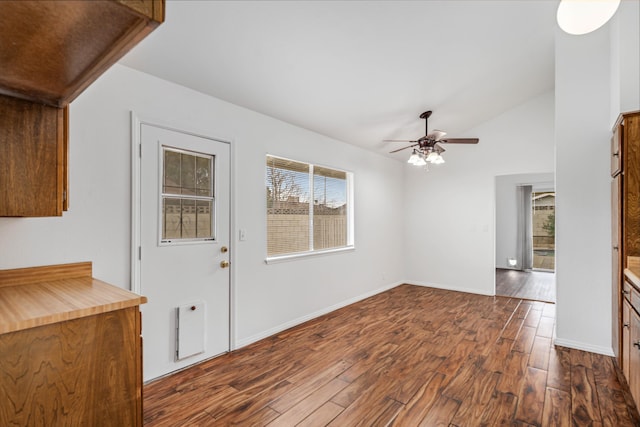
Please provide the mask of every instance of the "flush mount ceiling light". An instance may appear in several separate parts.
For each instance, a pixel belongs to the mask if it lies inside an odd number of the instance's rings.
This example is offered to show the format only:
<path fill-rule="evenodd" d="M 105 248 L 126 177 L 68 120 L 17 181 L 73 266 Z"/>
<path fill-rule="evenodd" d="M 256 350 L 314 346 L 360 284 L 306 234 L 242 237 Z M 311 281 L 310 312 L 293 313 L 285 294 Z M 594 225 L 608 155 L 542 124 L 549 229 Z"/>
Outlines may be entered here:
<path fill-rule="evenodd" d="M 608 22 L 615 13 L 620 3 L 620 0 L 561 0 L 557 12 L 557 20 L 558 24 L 562 30 L 569 34 L 576 35 L 581 35 L 589 33 L 599 28 Z"/>

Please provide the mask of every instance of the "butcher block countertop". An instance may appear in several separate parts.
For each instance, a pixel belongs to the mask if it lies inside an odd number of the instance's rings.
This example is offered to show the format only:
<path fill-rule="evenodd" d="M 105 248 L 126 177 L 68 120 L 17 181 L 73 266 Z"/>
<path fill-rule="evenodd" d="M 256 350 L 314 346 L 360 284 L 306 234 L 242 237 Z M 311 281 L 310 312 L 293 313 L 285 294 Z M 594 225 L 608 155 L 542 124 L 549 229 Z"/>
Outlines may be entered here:
<path fill-rule="evenodd" d="M 628 256 L 627 259 L 627 267 L 624 271 L 624 274 L 628 281 L 640 291 L 640 257 Z"/>
<path fill-rule="evenodd" d="M 7 270 L 0 270 L 0 334 L 8 333 L 67 320 L 75 319 L 144 304 L 147 298 L 93 278 L 91 262 L 78 263 Z"/>

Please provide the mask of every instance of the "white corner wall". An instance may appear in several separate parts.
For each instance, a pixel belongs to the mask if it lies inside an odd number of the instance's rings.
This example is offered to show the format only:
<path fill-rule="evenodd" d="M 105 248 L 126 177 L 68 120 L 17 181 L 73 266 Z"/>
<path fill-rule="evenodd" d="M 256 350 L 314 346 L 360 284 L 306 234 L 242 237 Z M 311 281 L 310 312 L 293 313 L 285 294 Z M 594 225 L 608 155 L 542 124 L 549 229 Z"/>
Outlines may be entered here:
<path fill-rule="evenodd" d="M 231 244 L 234 324 L 232 339 L 238 347 L 345 304 L 393 286 L 403 279 L 402 209 L 403 205 L 403 168 L 401 163 L 233 105 L 116 64 L 73 102 L 70 109 L 70 210 L 59 218 L 0 218 L 0 269 L 93 260 L 95 277 L 125 288 L 130 287 L 131 148 L 130 111 L 158 122 L 232 141 L 235 221 Z M 355 173 L 355 251 L 266 265 L 266 212 L 264 192 L 265 157 L 267 153 L 331 166 Z M 246 229 L 247 241 L 238 242 L 238 228 Z"/>
<path fill-rule="evenodd" d="M 610 35 L 606 27 L 592 33 L 577 37 L 566 34 L 558 29 L 556 36 L 556 105 L 556 260 L 557 306 L 556 343 L 565 346 L 612 355 L 611 334 L 611 232 L 609 154 L 609 143 L 611 136 L 610 107 L 611 94 L 610 81 Z"/>
<path fill-rule="evenodd" d="M 447 163 L 441 166 L 431 166 L 429 172 L 409 165 L 405 165 L 405 265 L 407 282 L 417 284 L 489 295 L 495 294 L 495 179 L 497 175 L 532 173 L 554 173 L 554 93 L 549 91 L 459 136 L 480 137 L 479 145 L 447 145 L 444 156 Z"/>
<path fill-rule="evenodd" d="M 553 172 L 543 174 L 514 174 L 497 176 L 495 182 L 496 191 L 495 195 L 496 199 L 495 221 L 496 233 L 496 267 L 504 269 L 513 269 L 514 267 L 509 266 L 507 259 L 512 258 L 517 259 L 518 211 L 518 206 L 517 187 L 521 185 L 532 185 L 535 191 L 545 191 L 548 189 L 554 189 L 555 185 Z"/>
<path fill-rule="evenodd" d="M 610 44 L 611 48 L 611 122 L 614 123 L 619 113 L 640 110 L 640 0 L 626 0 L 621 2 L 618 10 L 612 19 L 610 26 L 611 40 Z"/>

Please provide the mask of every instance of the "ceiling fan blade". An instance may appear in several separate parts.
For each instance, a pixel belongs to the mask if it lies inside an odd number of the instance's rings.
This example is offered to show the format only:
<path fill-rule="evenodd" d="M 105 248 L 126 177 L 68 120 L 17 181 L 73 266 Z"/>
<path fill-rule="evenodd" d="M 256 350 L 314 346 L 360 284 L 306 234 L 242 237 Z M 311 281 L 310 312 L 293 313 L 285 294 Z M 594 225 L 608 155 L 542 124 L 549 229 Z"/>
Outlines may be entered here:
<path fill-rule="evenodd" d="M 440 154 L 446 151 L 443 147 L 436 143 L 434 146 L 435 150 Z"/>
<path fill-rule="evenodd" d="M 400 142 L 411 143 L 415 143 L 419 141 L 415 140 L 390 140 L 386 139 L 382 141 L 385 142 Z"/>
<path fill-rule="evenodd" d="M 445 143 L 450 143 L 471 144 L 476 144 L 480 141 L 479 140 L 478 138 L 450 138 L 446 139 L 443 139 L 438 142 Z"/>
<path fill-rule="evenodd" d="M 429 139 L 436 141 L 438 141 L 446 135 L 446 132 L 435 129 L 434 128 L 426 137 Z"/>
<path fill-rule="evenodd" d="M 404 150 L 408 148 L 409 148 L 419 145 L 417 144 L 414 144 L 401 148 L 391 151 L 388 153 L 393 153 Z"/>

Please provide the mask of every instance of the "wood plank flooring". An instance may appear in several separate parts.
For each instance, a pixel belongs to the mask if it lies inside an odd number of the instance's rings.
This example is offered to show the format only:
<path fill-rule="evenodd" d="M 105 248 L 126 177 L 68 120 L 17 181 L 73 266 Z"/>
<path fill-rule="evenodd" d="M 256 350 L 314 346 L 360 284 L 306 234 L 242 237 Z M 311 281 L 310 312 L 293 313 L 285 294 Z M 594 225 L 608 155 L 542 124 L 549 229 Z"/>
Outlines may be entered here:
<path fill-rule="evenodd" d="M 640 418 L 624 382 L 610 357 L 553 346 L 554 304 L 501 297 L 490 297 L 407 285 L 403 285 L 323 316 L 241 349 L 144 385 L 144 419 L 147 426 L 454 426 L 640 426 Z"/>
<path fill-rule="evenodd" d="M 556 298 L 555 281 L 555 275 L 553 272 L 533 271 L 524 271 L 505 269 L 496 269 L 496 294 L 502 296 L 531 300 L 555 303 Z"/>

